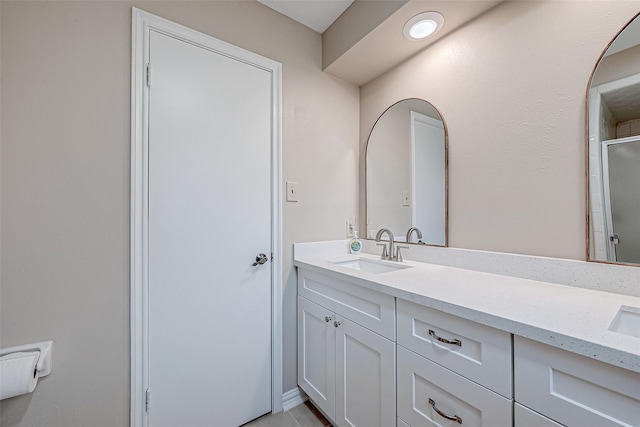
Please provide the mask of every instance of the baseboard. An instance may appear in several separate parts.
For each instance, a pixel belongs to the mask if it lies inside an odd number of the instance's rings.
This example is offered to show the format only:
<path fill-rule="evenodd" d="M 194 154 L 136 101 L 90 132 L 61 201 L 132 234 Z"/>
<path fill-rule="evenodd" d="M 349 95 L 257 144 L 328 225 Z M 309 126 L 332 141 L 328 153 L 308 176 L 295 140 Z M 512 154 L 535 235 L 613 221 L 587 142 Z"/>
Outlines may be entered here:
<path fill-rule="evenodd" d="M 283 411 L 287 411 L 303 403 L 307 400 L 307 396 L 301 389 L 297 387 L 284 393 L 282 398 L 283 402 Z"/>

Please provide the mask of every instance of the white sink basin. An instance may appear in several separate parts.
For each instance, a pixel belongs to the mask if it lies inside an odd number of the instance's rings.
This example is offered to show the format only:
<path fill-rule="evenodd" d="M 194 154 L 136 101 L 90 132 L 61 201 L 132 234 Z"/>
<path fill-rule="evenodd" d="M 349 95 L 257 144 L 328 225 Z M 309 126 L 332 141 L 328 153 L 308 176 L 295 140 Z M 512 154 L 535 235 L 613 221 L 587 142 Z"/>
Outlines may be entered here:
<path fill-rule="evenodd" d="M 614 318 L 609 327 L 609 331 L 617 332 L 623 334 L 640 338 L 640 308 L 628 306 L 621 306 L 621 307 Z"/>
<path fill-rule="evenodd" d="M 330 261 L 338 265 L 347 268 L 359 271 L 362 271 L 375 274 L 390 272 L 409 268 L 413 267 L 408 265 L 391 261 L 373 260 L 374 259 L 359 258 L 351 258 L 339 260 L 334 260 Z"/>

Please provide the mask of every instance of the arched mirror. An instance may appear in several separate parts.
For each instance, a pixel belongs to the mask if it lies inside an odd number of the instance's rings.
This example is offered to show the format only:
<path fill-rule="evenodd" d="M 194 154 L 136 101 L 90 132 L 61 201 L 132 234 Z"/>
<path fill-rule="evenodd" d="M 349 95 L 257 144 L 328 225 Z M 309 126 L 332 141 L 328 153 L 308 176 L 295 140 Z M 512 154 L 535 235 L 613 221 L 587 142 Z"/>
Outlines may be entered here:
<path fill-rule="evenodd" d="M 619 33 L 605 51 L 593 74 L 588 95 L 588 227 L 588 260 L 593 261 L 613 262 L 640 265 L 640 14 Z"/>
<path fill-rule="evenodd" d="M 397 241 L 442 246 L 447 246 L 447 132 L 443 119 L 435 107 L 426 101 L 418 99 L 405 99 L 391 106 L 377 120 L 369 136 L 366 153 L 366 237 L 374 238 L 378 230 L 384 228 L 391 230 Z"/>

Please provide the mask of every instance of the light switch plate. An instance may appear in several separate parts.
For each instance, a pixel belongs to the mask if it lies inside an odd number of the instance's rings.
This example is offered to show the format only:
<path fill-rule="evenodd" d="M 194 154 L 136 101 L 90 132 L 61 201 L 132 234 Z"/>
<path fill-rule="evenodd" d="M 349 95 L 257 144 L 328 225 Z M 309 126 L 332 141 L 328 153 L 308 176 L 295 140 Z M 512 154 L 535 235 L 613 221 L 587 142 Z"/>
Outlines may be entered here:
<path fill-rule="evenodd" d="M 286 201 L 289 202 L 298 202 L 298 197 L 297 182 L 286 181 Z"/>
<path fill-rule="evenodd" d="M 410 205 L 409 192 L 404 190 L 402 194 L 403 206 L 408 206 Z"/>

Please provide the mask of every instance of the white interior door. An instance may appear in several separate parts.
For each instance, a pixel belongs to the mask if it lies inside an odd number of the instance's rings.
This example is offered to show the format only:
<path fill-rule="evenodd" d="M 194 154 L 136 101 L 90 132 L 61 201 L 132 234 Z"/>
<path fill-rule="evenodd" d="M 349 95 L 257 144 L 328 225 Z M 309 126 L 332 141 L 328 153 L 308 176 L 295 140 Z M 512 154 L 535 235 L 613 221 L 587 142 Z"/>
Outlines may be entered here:
<path fill-rule="evenodd" d="M 421 230 L 424 243 L 435 245 L 445 245 L 446 213 L 446 185 L 445 180 L 446 172 L 444 128 L 442 122 L 421 114 L 411 111 L 412 139 L 412 226 Z"/>
<path fill-rule="evenodd" d="M 271 411 L 271 263 L 251 266 L 259 252 L 271 257 L 271 187 L 272 88 L 270 71 L 153 30 L 149 37 L 149 58 L 151 74 L 149 93 L 149 187 L 148 384 L 150 392 L 149 425 L 153 427 L 200 426 L 234 427 Z"/>

